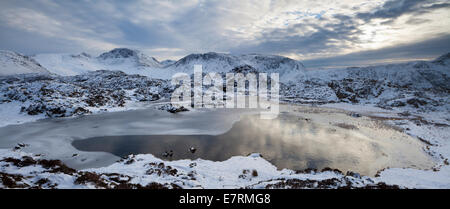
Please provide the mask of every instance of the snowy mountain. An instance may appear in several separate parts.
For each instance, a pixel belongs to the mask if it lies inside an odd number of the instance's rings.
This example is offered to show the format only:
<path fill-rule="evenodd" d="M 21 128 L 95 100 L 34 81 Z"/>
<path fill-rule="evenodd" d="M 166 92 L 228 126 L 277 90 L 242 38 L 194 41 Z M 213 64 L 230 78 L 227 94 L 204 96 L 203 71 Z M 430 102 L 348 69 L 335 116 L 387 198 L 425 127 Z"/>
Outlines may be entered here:
<path fill-rule="evenodd" d="M 33 57 L 36 60 L 44 66 L 50 71 L 59 75 L 77 75 L 92 71 L 103 70 L 122 71 L 128 74 L 138 74 L 152 77 L 165 78 L 165 76 L 160 76 L 158 70 L 163 66 L 154 58 L 146 55 L 138 51 L 124 48 L 118 48 L 104 53 L 97 57 L 94 57 L 86 53 L 82 53 L 77 55 L 67 54 L 39 54 Z"/>
<path fill-rule="evenodd" d="M 117 48 L 107 52 L 101 54 L 98 58 L 99 61 L 108 65 L 129 64 L 133 66 L 133 65 L 137 67 L 145 67 L 158 68 L 163 66 L 155 59 L 156 58 L 150 57 L 137 50 L 133 50 L 125 48 Z"/>
<path fill-rule="evenodd" d="M 77 55 L 65 54 L 40 54 L 33 57 L 51 72 L 61 75 L 76 75 L 90 71 L 103 70 L 122 71 L 128 74 L 138 74 L 154 78 L 165 79 L 170 79 L 173 74 L 180 72 L 184 72 L 189 74 L 193 73 L 193 66 L 197 64 L 203 65 L 203 72 L 228 72 L 237 67 L 247 65 L 251 66 L 259 72 L 264 72 L 271 73 L 276 72 L 280 74 L 280 80 L 287 81 L 295 79 L 295 77 L 301 75 L 304 71 L 304 67 L 301 62 L 280 56 L 251 54 L 245 55 L 236 55 L 217 53 L 212 52 L 203 54 L 191 54 L 177 61 L 167 60 L 159 62 L 154 58 L 146 55 L 139 51 L 123 48 L 118 48 L 104 53 L 97 57 L 93 57 L 85 53 Z"/>
<path fill-rule="evenodd" d="M 303 74 L 304 70 L 304 66 L 301 62 L 285 57 L 273 55 L 247 54 L 248 55 L 235 55 L 211 52 L 203 54 L 191 54 L 179 60 L 166 68 L 174 72 L 178 72 L 193 73 L 193 65 L 201 64 L 204 72 L 227 72 L 239 66 L 249 65 L 256 69 L 259 72 L 273 73 L 275 72 L 280 74 L 280 80 L 286 81 L 294 79 L 297 76 Z"/>
<path fill-rule="evenodd" d="M 333 103 L 338 102 L 368 104 L 373 104 L 383 108 L 393 108 L 407 106 L 414 108 L 432 109 L 449 102 L 450 82 L 450 52 L 432 61 L 422 61 L 405 63 L 364 67 L 355 67 L 339 69 L 313 70 L 306 70 L 301 62 L 280 56 L 252 54 L 242 55 L 236 55 L 219 53 L 191 54 L 175 62 L 171 61 L 159 62 L 155 59 L 135 50 L 120 48 L 104 53 L 97 57 L 84 53 L 76 55 L 64 54 L 49 54 L 35 55 L 35 59 L 51 72 L 60 75 L 76 75 L 99 70 L 122 71 L 127 74 L 137 74 L 156 79 L 170 79 L 175 73 L 182 72 L 193 74 L 193 65 L 202 64 L 204 73 L 213 72 L 225 73 L 230 72 L 263 72 L 270 73 L 275 72 L 280 74 L 281 87 L 280 93 L 284 101 L 299 103 Z M 15 67 L 8 67 L 8 71 L 3 67 L 3 72 L 11 71 L 25 73 L 46 70 L 35 61 L 27 57 L 11 52 L 1 52 L 2 64 L 13 63 Z"/>
<path fill-rule="evenodd" d="M 22 55 L 18 53 L 13 52 L 4 50 L 0 50 L 0 76 L 3 75 L 24 74 L 27 73 L 49 73 L 48 71 L 37 62 L 31 58 L 27 56 Z"/>
<path fill-rule="evenodd" d="M 334 69 L 307 71 L 304 76 L 294 82 L 289 82 L 283 83 L 281 90 L 285 100 L 299 103 L 319 103 L 342 102 L 352 103 L 373 104 L 383 108 L 392 108 L 408 106 L 414 108 L 421 108 L 429 110 L 435 108 L 442 107 L 449 108 L 447 104 L 450 102 L 450 64 L 449 53 L 432 61 L 425 61 L 365 67 L 356 67 L 340 69 Z"/>

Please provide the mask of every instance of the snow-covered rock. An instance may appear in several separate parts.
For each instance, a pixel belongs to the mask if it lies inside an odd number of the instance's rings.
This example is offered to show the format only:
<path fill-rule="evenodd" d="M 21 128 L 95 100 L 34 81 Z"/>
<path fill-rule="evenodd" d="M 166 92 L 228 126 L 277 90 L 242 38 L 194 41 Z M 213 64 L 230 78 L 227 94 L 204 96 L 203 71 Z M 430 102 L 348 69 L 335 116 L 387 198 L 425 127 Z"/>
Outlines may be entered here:
<path fill-rule="evenodd" d="M 165 104 L 158 107 L 159 110 L 164 110 L 171 113 L 175 113 L 188 111 L 190 110 L 183 106 L 180 107 L 176 107 L 169 103 L 167 104 Z"/>
<path fill-rule="evenodd" d="M 3 75 L 26 74 L 24 73 L 49 73 L 48 71 L 37 62 L 33 59 L 27 56 L 25 56 L 21 54 L 10 51 L 2 50 L 0 50 L 0 76 Z"/>

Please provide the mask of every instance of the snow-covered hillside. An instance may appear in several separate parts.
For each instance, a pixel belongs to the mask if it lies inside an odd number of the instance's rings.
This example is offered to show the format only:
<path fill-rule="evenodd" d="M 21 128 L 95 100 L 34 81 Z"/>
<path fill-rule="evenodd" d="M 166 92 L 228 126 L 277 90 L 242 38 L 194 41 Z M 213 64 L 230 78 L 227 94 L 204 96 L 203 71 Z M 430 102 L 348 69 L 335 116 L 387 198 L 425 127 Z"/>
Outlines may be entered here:
<path fill-rule="evenodd" d="M 193 73 L 193 66 L 198 64 L 202 66 L 204 72 L 228 72 L 233 69 L 240 66 L 247 65 L 251 66 L 259 72 L 274 73 L 279 73 L 281 81 L 289 81 L 295 79 L 296 76 L 302 76 L 305 68 L 301 62 L 286 57 L 271 55 L 248 54 L 246 55 L 235 55 L 211 52 L 203 54 L 191 54 L 166 67 L 173 72 L 180 72 Z"/>
<path fill-rule="evenodd" d="M 203 72 L 228 72 L 240 66 L 250 66 L 258 72 L 264 72 L 271 73 L 276 72 L 280 74 L 280 81 L 286 84 L 284 90 L 289 90 L 293 97 L 307 100 L 325 102 L 335 102 L 339 101 L 354 102 L 360 98 L 366 99 L 374 95 L 378 98 L 385 98 L 380 87 L 386 88 L 423 89 L 430 88 L 444 90 L 449 89 L 449 69 L 450 63 L 449 54 L 444 55 L 433 61 L 425 61 L 378 66 L 320 70 L 306 70 L 302 63 L 282 56 L 253 54 L 237 55 L 211 52 L 202 54 L 191 54 L 177 61 L 169 60 L 159 62 L 154 58 L 146 55 L 139 51 L 123 48 L 118 48 L 104 53 L 97 57 L 84 53 L 76 55 L 66 54 L 38 54 L 33 57 L 37 62 L 23 56 L 18 55 L 16 59 L 11 59 L 15 53 L 9 52 L 0 54 L 0 60 L 27 60 L 25 67 L 39 70 L 15 70 L 11 67 L 5 67 L 7 62 L 2 61 L 2 74 L 9 74 L 16 72 L 24 73 L 41 70 L 40 64 L 49 71 L 59 75 L 77 75 L 91 71 L 102 70 L 122 71 L 128 74 L 137 74 L 159 79 L 169 79 L 177 72 L 193 73 L 193 66 L 200 63 L 203 67 Z M 347 91 L 355 88 L 359 91 L 357 95 Z"/>
<path fill-rule="evenodd" d="M 37 62 L 31 58 L 27 56 L 22 55 L 18 53 L 13 52 L 4 50 L 0 50 L 0 76 L 3 75 L 24 74 L 27 73 L 48 73 L 48 71 Z"/>
<path fill-rule="evenodd" d="M 60 75 L 76 75 L 91 71 L 100 70 L 104 67 L 96 62 L 94 58 L 90 54 L 82 53 L 77 55 L 65 54 L 39 54 L 34 56 L 33 58 L 38 61 L 41 65 L 45 66 L 50 72 Z"/>
<path fill-rule="evenodd" d="M 449 54 L 446 54 L 433 61 L 425 61 L 366 67 L 357 67 L 341 69 L 334 69 L 307 71 L 304 75 L 294 82 L 287 82 L 283 84 L 281 90 L 287 101 L 306 103 L 312 102 L 317 103 L 343 102 L 350 103 L 374 104 L 380 107 L 389 108 L 408 106 L 416 108 L 422 108 L 430 110 L 449 103 L 450 81 L 450 62 Z"/>
<path fill-rule="evenodd" d="M 122 72 L 101 70 L 74 76 L 61 76 L 52 74 L 40 75 L 35 74 L 13 75 L 0 77 L 0 109 L 9 109 L 6 111 L 0 111 L 0 118 L 21 118 L 21 121 L 29 121 L 21 116 L 27 115 L 36 119 L 43 118 L 34 116 L 53 117 L 66 117 L 108 111 L 132 109 L 133 105 L 140 102 L 154 101 L 164 98 L 168 98 L 173 90 L 173 88 L 166 80 L 152 79 L 144 76 L 136 75 L 128 75 Z M 15 121 L 1 121 L 0 126 L 17 122 Z"/>
<path fill-rule="evenodd" d="M 94 57 L 86 53 L 82 53 L 77 55 L 67 54 L 39 54 L 34 56 L 35 59 L 53 73 L 60 75 L 77 75 L 91 71 L 102 70 L 122 71 L 128 74 L 137 74 L 153 77 L 162 78 L 156 73 L 152 76 L 153 68 L 158 70 L 163 66 L 154 58 L 146 55 L 136 50 L 132 50 L 123 48 L 118 48 L 104 53 L 97 57 Z"/>

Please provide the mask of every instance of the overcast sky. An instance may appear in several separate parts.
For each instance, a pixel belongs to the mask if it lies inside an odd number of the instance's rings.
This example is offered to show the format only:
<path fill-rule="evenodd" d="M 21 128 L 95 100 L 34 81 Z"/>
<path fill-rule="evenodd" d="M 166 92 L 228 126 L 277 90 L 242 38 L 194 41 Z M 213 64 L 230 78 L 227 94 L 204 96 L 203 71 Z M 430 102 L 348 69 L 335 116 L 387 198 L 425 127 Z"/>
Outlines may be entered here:
<path fill-rule="evenodd" d="M 117 47 L 125 47 L 138 49 L 160 60 L 167 59 L 177 59 L 191 53 L 202 53 L 211 51 L 240 54 L 249 53 L 278 54 L 303 61 L 307 67 L 320 67 L 346 65 L 364 65 L 383 62 L 407 61 L 413 59 L 430 59 L 450 51 L 450 0 L 312 0 L 273 0 L 259 0 L 251 1 L 241 0 L 221 1 L 204 0 L 156 1 L 107 1 L 97 0 L 93 1 L 9 0 L 0 0 L 0 49 L 12 50 L 26 54 L 47 53 L 74 53 L 87 52 L 95 55 Z"/>

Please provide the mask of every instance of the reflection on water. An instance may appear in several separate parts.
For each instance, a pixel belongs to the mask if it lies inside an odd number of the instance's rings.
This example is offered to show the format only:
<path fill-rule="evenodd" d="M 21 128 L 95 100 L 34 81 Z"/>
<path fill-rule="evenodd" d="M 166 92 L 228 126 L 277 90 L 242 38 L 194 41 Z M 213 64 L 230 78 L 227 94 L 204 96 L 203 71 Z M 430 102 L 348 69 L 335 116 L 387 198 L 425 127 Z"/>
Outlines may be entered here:
<path fill-rule="evenodd" d="M 391 146 L 386 143 L 378 143 L 357 132 L 359 130 L 342 128 L 335 126 L 321 126 L 294 116 L 282 116 L 274 120 L 262 120 L 257 116 L 247 116 L 238 122 L 227 132 L 221 135 L 154 135 L 132 136 L 106 136 L 74 141 L 73 146 L 82 151 L 104 151 L 119 156 L 125 156 L 132 154 L 150 153 L 160 158 L 169 160 L 186 159 L 195 159 L 199 158 L 217 161 L 222 161 L 237 155 L 246 155 L 250 153 L 261 153 L 263 157 L 279 168 L 288 168 L 296 170 L 311 168 L 321 169 L 325 167 L 337 168 L 343 171 L 350 170 L 367 175 L 372 175 L 385 164 L 374 168 L 375 161 L 382 160 L 388 162 L 396 159 L 388 159 L 393 156 L 385 152 L 384 147 Z M 169 157 L 165 156 L 163 152 L 173 151 L 173 155 Z M 196 148 L 195 154 L 189 151 L 190 146 Z"/>

